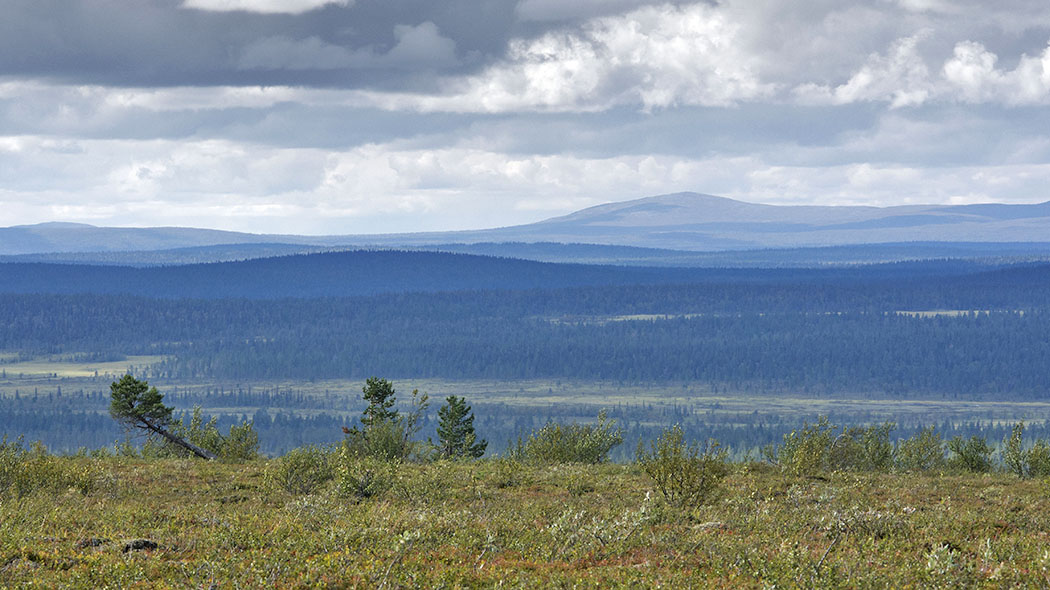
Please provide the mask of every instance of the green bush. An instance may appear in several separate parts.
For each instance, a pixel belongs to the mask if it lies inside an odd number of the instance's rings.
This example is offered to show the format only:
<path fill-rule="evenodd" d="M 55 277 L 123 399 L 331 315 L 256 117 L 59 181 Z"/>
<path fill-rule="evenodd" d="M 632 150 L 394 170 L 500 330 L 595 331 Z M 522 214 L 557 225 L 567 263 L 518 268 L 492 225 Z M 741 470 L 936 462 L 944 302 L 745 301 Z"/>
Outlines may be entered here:
<path fill-rule="evenodd" d="M 1030 476 L 1030 451 L 1025 449 L 1023 445 L 1023 435 L 1025 428 L 1024 421 L 1015 424 L 1010 435 L 1005 438 L 1003 442 L 1002 455 L 1003 462 L 1007 470 L 1022 478 L 1026 478 Z"/>
<path fill-rule="evenodd" d="M 1045 440 L 1039 440 L 1028 450 L 1028 455 L 1029 475 L 1034 478 L 1041 478 L 1050 477 L 1050 444 Z"/>
<path fill-rule="evenodd" d="M 829 470 L 869 471 L 887 471 L 893 464 L 893 446 L 889 439 L 890 432 L 895 428 L 895 423 L 888 422 L 880 425 L 872 425 L 866 428 L 858 427 L 844 427 L 841 433 L 830 442 L 827 457 Z"/>
<path fill-rule="evenodd" d="M 228 437 L 220 433 L 215 415 L 205 423 L 201 406 L 195 406 L 187 423 L 184 416 L 173 420 L 170 425 L 170 432 L 176 436 L 213 453 L 221 459 L 231 461 L 251 460 L 258 457 L 258 436 L 251 421 L 245 421 L 238 425 L 231 425 Z M 142 456 L 152 458 L 175 457 L 189 457 L 193 454 L 186 449 L 162 437 L 152 435 L 142 447 Z"/>
<path fill-rule="evenodd" d="M 985 438 L 974 436 L 967 440 L 958 435 L 949 440 L 947 446 L 952 455 L 949 460 L 949 467 L 974 473 L 986 473 L 992 470 L 991 458 L 992 449 Z"/>
<path fill-rule="evenodd" d="M 390 461 L 407 459 L 411 456 L 418 455 L 419 443 L 410 440 L 410 435 L 406 432 L 404 422 L 399 418 L 377 421 L 364 429 L 351 431 L 344 441 L 343 448 L 353 456 L 364 458 L 372 458 L 384 461 Z"/>
<path fill-rule="evenodd" d="M 266 469 L 265 479 L 267 483 L 274 487 L 282 489 L 290 494 L 301 495 L 312 494 L 335 476 L 335 470 L 333 464 L 331 451 L 314 445 L 294 449 L 281 457 L 270 462 Z"/>
<path fill-rule="evenodd" d="M 101 477 L 101 470 L 97 462 L 72 457 L 62 458 L 49 454 L 43 444 L 35 443 L 28 449 L 24 448 L 22 437 L 10 442 L 5 435 L 0 441 L 0 497 L 11 495 L 20 498 L 38 491 L 62 492 L 73 490 L 86 495 L 97 488 Z"/>
<path fill-rule="evenodd" d="M 514 459 L 525 462 L 542 464 L 579 463 L 596 464 L 607 460 L 610 450 L 623 442 L 622 430 L 613 426 L 615 421 L 608 419 L 604 410 L 598 414 L 597 424 L 584 424 L 574 423 L 567 425 L 551 423 L 530 434 L 526 440 L 519 439 L 510 454 Z"/>
<path fill-rule="evenodd" d="M 816 424 L 804 423 L 802 428 L 785 435 L 783 443 L 773 458 L 784 470 L 794 475 L 803 476 L 815 475 L 828 467 L 830 457 L 829 453 L 833 440 L 833 427 L 826 416 L 821 416 Z"/>
<path fill-rule="evenodd" d="M 490 479 L 487 479 L 492 486 L 501 489 L 515 487 L 528 481 L 528 473 L 524 465 L 518 460 L 512 457 L 499 457 L 497 456 L 489 462 L 492 467 L 492 474 Z"/>
<path fill-rule="evenodd" d="M 257 459 L 259 455 L 259 439 L 251 421 L 245 421 L 238 425 L 231 425 L 228 436 L 226 436 L 220 448 L 219 455 L 221 459 L 228 461 L 245 461 Z"/>
<path fill-rule="evenodd" d="M 708 500 L 721 482 L 729 474 L 729 467 L 726 461 L 727 454 L 716 441 L 710 441 L 702 446 L 696 443 L 686 444 L 683 439 L 683 433 L 679 424 L 663 432 L 657 440 L 650 443 L 650 450 L 646 450 L 643 444 L 639 442 L 636 459 L 668 503 L 679 507 L 699 505 Z"/>
<path fill-rule="evenodd" d="M 1015 424 L 1010 435 L 1004 439 L 1001 453 L 1003 462 L 1007 470 L 1022 478 L 1050 476 L 1050 445 L 1044 440 L 1039 440 L 1026 450 L 1023 445 L 1024 421 Z"/>
<path fill-rule="evenodd" d="M 343 429 L 346 435 L 342 445 L 351 455 L 361 458 L 372 458 L 384 461 L 427 460 L 431 458 L 433 448 L 425 442 L 412 440 L 419 430 L 421 421 L 429 404 L 427 395 L 414 389 L 411 402 L 412 410 L 406 414 L 382 409 L 385 405 L 381 404 L 370 415 L 366 410 L 367 420 L 362 417 L 362 428 Z M 386 400 L 392 404 L 392 399 Z"/>
<path fill-rule="evenodd" d="M 393 486 L 397 474 L 398 462 L 387 460 L 372 456 L 359 456 L 344 446 L 340 451 L 338 466 L 336 472 L 336 487 L 338 495 L 345 498 L 364 499 L 380 496 Z"/>
<path fill-rule="evenodd" d="M 899 442 L 896 451 L 896 462 L 898 469 L 906 471 L 930 471 L 943 467 L 945 463 L 944 450 L 944 443 L 939 433 L 932 426 L 923 429 L 913 436 Z"/>

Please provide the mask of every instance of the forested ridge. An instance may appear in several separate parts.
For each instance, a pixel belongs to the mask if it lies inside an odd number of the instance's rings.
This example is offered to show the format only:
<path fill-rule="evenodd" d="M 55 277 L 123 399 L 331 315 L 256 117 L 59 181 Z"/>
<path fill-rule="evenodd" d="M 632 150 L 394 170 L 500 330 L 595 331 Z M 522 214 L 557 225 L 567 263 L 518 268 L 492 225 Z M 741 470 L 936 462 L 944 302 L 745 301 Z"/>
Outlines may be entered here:
<path fill-rule="evenodd" d="M 439 252 L 376 250 L 303 254 L 229 262 L 147 267 L 44 263 L 0 263 L 0 293 L 25 294 L 90 294 L 135 295 L 169 299 L 214 299 L 237 298 L 260 299 L 335 297 L 420 292 L 454 292 L 472 290 L 506 290 L 557 289 L 573 287 L 696 284 L 786 284 L 794 282 L 848 283 L 884 279 L 903 280 L 909 277 L 946 276 L 978 273 L 995 267 L 985 263 L 964 260 L 920 261 L 827 268 L 690 268 L 596 265 L 540 262 L 510 258 Z"/>
<path fill-rule="evenodd" d="M 695 283 L 396 293 L 351 297 L 176 299 L 100 294 L 68 295 L 0 294 L 0 349 L 38 353 L 167 354 L 171 359 L 153 368 L 156 375 L 174 379 L 364 378 L 368 376 L 513 379 L 558 378 L 630 381 L 697 381 L 749 391 L 797 390 L 815 393 L 957 394 L 1035 399 L 1050 391 L 1050 377 L 1044 369 L 1050 359 L 1050 266 L 1040 265 L 988 266 L 952 261 L 805 270 L 704 269 Z M 960 310 L 951 314 L 919 318 L 900 311 Z"/>

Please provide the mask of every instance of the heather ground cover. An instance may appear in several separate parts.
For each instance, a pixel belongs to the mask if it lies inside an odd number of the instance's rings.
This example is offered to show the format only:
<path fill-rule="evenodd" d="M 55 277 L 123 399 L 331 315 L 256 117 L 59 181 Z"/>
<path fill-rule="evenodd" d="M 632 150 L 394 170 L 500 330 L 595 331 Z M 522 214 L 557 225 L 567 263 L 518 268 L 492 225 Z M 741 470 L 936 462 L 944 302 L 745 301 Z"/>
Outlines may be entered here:
<path fill-rule="evenodd" d="M 1046 482 L 1007 474 L 830 472 L 802 477 L 761 463 L 733 464 L 713 495 L 694 505 L 669 503 L 639 465 L 528 464 L 507 459 L 426 463 L 366 463 L 331 452 L 322 465 L 305 458 L 302 473 L 280 459 L 231 463 L 125 457 L 57 457 L 37 453 L 32 470 L 1 473 L 0 512 L 0 586 L 16 588 L 411 588 L 479 588 L 738 587 L 742 588 L 915 587 L 1050 587 L 1050 498 Z M 288 490 L 315 467 L 325 473 L 315 483 Z"/>

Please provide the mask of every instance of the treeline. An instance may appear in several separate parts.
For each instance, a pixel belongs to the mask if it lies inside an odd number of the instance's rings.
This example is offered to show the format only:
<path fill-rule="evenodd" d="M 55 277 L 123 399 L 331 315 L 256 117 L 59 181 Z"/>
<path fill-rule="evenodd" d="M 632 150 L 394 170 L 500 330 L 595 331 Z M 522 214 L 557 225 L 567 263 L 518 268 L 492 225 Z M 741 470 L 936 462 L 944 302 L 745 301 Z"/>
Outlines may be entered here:
<path fill-rule="evenodd" d="M 395 375 L 399 378 L 502 379 L 560 378 L 614 381 L 696 381 L 739 391 L 910 395 L 921 394 L 1040 398 L 1050 391 L 1050 374 L 1043 369 L 1050 361 L 1050 313 L 1040 310 L 920 317 L 890 313 L 748 313 L 647 320 L 592 322 L 460 314 L 442 317 L 439 310 L 407 309 L 400 315 L 371 314 L 369 309 L 327 308 L 314 302 L 285 301 L 281 321 L 268 322 L 264 312 L 252 314 L 247 304 L 225 322 L 206 319 L 211 306 L 201 301 L 200 314 L 189 309 L 181 317 L 161 303 L 144 301 L 130 315 L 95 315 L 85 310 L 79 323 L 59 306 L 41 314 L 35 331 L 0 326 L 2 347 L 51 353 L 98 349 L 174 356 L 151 369 L 152 378 L 241 380 L 365 378 L 373 374 Z M 153 316 L 153 326 L 135 326 L 134 315 Z M 32 315 L 9 318 L 14 325 L 33 320 Z M 165 316 L 174 325 L 165 331 Z"/>
<path fill-rule="evenodd" d="M 851 392 L 985 394 L 1037 397 L 1050 390 L 1050 374 L 1043 370 L 1050 358 L 1050 343 L 1044 338 L 1050 327 L 1050 313 L 1032 312 L 921 318 L 892 314 L 774 314 L 611 322 L 600 325 L 550 323 L 538 320 L 425 323 L 343 333 L 309 333 L 301 337 L 239 342 L 219 341 L 196 345 L 155 368 L 157 376 L 177 379 L 209 376 L 230 379 L 269 378 L 362 378 L 374 373 L 413 377 L 523 379 L 560 377 L 585 380 L 637 381 L 697 381 L 723 385 L 738 390 L 799 390 L 805 393 Z"/>
<path fill-rule="evenodd" d="M 361 379 L 378 373 L 399 378 L 504 379 L 562 378 L 619 382 L 691 381 L 736 391 L 954 396 L 1034 399 L 1050 393 L 1050 341 L 1050 266 L 1014 266 L 977 272 L 974 265 L 952 261 L 884 265 L 833 270 L 704 270 L 704 283 L 668 285 L 638 285 L 286 299 L 164 299 L 117 295 L 0 295 L 0 350 L 53 355 L 89 354 L 100 359 L 133 354 L 168 354 L 171 359 L 151 369 L 151 378 L 236 380 L 315 379 Z M 977 310 L 922 318 L 898 312 L 913 310 Z"/>
<path fill-rule="evenodd" d="M 733 460 L 760 459 L 763 446 L 782 443 L 784 435 L 802 429 L 804 422 L 816 423 L 817 415 L 784 417 L 768 413 L 754 414 L 711 415 L 699 410 L 680 407 L 625 404 L 605 408 L 607 415 L 622 431 L 624 443 L 610 451 L 610 457 L 616 461 L 631 461 L 638 442 L 652 441 L 666 427 L 678 423 L 687 437 L 693 440 L 717 439 L 729 450 Z M 111 418 L 103 405 L 93 410 L 34 407 L 6 401 L 0 409 L 0 436 L 24 436 L 27 441 L 39 440 L 55 452 L 75 452 L 79 447 L 98 448 L 125 441 L 128 433 Z M 357 398 L 342 411 L 305 412 L 297 408 L 278 407 L 258 408 L 241 414 L 205 406 L 205 415 L 217 418 L 217 427 L 222 433 L 248 419 L 259 436 L 260 451 L 273 457 L 305 445 L 334 443 L 342 439 L 342 427 L 356 424 L 363 406 Z M 517 439 L 550 423 L 591 422 L 600 408 L 592 405 L 564 404 L 543 408 L 471 401 L 478 438 L 489 441 L 488 454 L 505 454 Z M 893 414 L 859 412 L 830 413 L 831 423 L 849 426 L 891 421 L 897 425 L 892 432 L 892 439 L 912 438 L 925 427 L 933 426 L 944 438 L 981 436 L 994 444 L 1010 434 L 1013 422 L 986 416 L 963 419 L 933 416 L 919 418 L 909 413 Z M 1050 439 L 1050 424 L 1044 421 L 1032 421 L 1025 432 L 1026 440 Z M 419 438 L 436 440 L 437 416 L 432 412 L 421 417 Z M 179 404 L 176 417 L 188 418 L 187 406 Z M 131 443 L 141 442 L 142 438 L 132 438 Z"/>
<path fill-rule="evenodd" d="M 985 271 L 1005 267 L 992 281 L 1047 281 L 1050 265 L 1014 266 L 962 260 L 918 261 L 836 268 L 715 268 L 633 267 L 556 263 L 441 252 L 360 250 L 296 255 L 228 262 L 142 268 L 80 264 L 0 263 L 0 293 L 136 295 L 169 299 L 214 299 L 235 298 L 258 299 L 337 297 L 419 292 L 449 292 L 475 290 L 516 290 L 687 284 L 717 285 L 806 284 L 845 285 L 861 283 L 914 280 L 943 289 L 945 280 L 963 289 L 988 286 Z"/>

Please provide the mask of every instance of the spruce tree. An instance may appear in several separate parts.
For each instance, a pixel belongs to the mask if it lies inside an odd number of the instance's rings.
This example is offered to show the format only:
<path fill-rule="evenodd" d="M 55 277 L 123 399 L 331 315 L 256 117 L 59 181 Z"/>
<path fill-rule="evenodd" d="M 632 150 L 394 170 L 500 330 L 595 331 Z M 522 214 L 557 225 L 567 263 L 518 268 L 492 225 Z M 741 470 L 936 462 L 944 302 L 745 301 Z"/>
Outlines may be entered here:
<path fill-rule="evenodd" d="M 446 404 L 439 409 L 439 424 L 437 428 L 439 439 L 439 445 L 443 456 L 450 458 L 467 457 L 477 458 L 483 455 L 487 446 L 487 440 L 477 441 L 473 424 L 474 416 L 471 412 L 471 407 L 467 405 L 464 398 L 450 395 L 446 400 Z"/>

